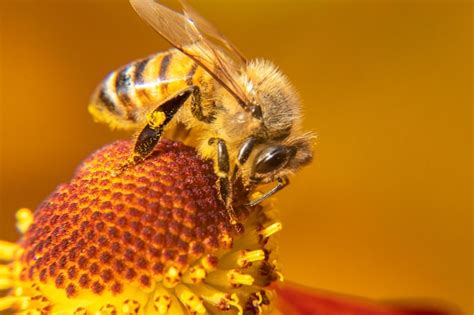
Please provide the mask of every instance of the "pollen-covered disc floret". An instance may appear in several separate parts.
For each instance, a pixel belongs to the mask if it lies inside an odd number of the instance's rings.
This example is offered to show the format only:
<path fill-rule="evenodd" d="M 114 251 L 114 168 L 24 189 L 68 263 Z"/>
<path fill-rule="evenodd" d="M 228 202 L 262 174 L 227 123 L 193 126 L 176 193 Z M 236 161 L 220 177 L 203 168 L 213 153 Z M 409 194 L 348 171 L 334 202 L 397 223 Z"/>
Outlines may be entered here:
<path fill-rule="evenodd" d="M 193 149 L 176 142 L 162 141 L 151 156 L 141 163 L 122 172 L 115 172 L 129 155 L 132 143 L 123 141 L 108 146 L 95 153 L 82 164 L 71 181 L 58 187 L 56 191 L 40 205 L 33 215 L 25 208 L 17 212 L 18 228 L 25 234 L 18 244 L 0 242 L 0 258 L 8 263 L 0 266 L 0 289 L 10 289 L 8 296 L 0 298 L 0 311 L 26 312 L 73 314 L 215 314 L 264 314 L 272 309 L 273 292 L 268 286 L 280 277 L 275 265 L 274 243 L 271 236 L 281 229 L 281 224 L 275 220 L 271 207 L 240 208 L 236 200 L 236 209 L 240 224 L 232 225 L 215 189 L 216 178 L 211 162 L 202 161 Z"/>

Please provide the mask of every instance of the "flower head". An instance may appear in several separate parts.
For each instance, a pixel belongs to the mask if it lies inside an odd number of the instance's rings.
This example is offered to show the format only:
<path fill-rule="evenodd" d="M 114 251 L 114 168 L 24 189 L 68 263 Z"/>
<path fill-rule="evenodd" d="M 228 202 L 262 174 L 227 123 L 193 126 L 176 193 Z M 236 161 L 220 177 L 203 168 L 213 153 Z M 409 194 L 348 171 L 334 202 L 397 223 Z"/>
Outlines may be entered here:
<path fill-rule="evenodd" d="M 7 262 L 0 266 L 0 290 L 8 289 L 8 295 L 0 298 L 0 312 L 8 311 L 17 314 L 164 314 L 172 315 L 189 314 L 266 314 L 281 315 L 300 314 L 329 315 L 334 314 L 425 315 L 458 314 L 448 308 L 426 307 L 404 308 L 287 285 L 275 291 L 272 284 L 281 278 L 276 259 L 274 234 L 282 228 L 273 208 L 270 204 L 250 209 L 242 205 L 247 199 L 246 192 L 239 188 L 235 203 L 240 225 L 232 225 L 215 189 L 216 178 L 211 162 L 201 160 L 193 149 L 177 142 L 161 141 L 152 156 L 132 169 L 115 176 L 113 170 L 128 157 L 132 142 L 121 141 L 103 148 L 84 161 L 70 182 L 59 186 L 32 214 L 27 208 L 17 211 L 17 229 L 24 234 L 17 244 L 0 241 L 0 261 Z"/>
<path fill-rule="evenodd" d="M 281 228 L 271 207 L 256 207 L 249 209 L 242 205 L 246 197 L 242 190 L 235 203 L 240 224 L 232 225 L 215 189 L 216 178 L 212 164 L 199 158 L 193 149 L 177 142 L 162 141 L 151 156 L 142 163 L 118 175 L 113 172 L 128 156 L 133 143 L 121 141 L 103 148 L 85 160 L 69 183 L 61 185 L 38 207 L 33 215 L 24 209 L 17 213 L 19 230 L 26 232 L 17 244 L 0 243 L 0 259 L 7 260 L 7 264 L 0 266 L 0 288 L 10 289 L 8 297 L 0 298 L 0 310 L 9 309 L 15 312 L 25 312 L 79 314 L 189 314 L 219 313 L 226 310 L 230 314 L 264 314 L 271 310 L 274 293 L 268 286 L 281 277 L 277 267 L 273 237 Z"/>

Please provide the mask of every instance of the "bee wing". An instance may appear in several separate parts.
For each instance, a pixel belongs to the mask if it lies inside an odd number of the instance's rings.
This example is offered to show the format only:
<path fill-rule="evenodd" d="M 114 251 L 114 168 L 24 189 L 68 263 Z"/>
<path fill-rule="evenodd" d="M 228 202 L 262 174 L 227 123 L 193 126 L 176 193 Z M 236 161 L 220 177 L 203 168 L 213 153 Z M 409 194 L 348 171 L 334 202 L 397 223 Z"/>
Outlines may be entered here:
<path fill-rule="evenodd" d="M 247 108 L 246 104 L 250 104 L 249 98 L 237 82 L 240 69 L 244 60 L 240 53 L 237 53 L 237 60 L 231 58 L 235 53 L 225 53 L 221 47 L 213 43 L 209 37 L 214 38 L 221 42 L 226 47 L 234 47 L 212 25 L 199 15 L 188 5 L 183 2 L 184 14 L 179 13 L 172 10 L 154 0 L 130 0 L 131 4 L 140 17 L 153 27 L 157 32 L 175 47 L 191 58 L 202 67 L 211 75 L 239 101 L 242 107 Z M 234 48 L 230 48 L 232 52 Z"/>
<path fill-rule="evenodd" d="M 200 31 L 218 41 L 222 44 L 241 62 L 245 64 L 247 60 L 240 50 L 220 32 L 217 28 L 198 13 L 187 1 L 183 0 L 179 0 L 183 9 L 185 15 L 195 23 Z"/>

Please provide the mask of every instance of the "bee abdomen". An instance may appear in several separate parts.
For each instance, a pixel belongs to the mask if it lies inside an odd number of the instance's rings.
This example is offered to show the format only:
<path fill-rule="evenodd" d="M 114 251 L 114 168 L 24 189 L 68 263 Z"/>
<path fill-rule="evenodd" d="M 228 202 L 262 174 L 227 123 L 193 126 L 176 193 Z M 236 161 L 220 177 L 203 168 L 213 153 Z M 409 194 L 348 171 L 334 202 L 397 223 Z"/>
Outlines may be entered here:
<path fill-rule="evenodd" d="M 88 109 L 96 120 L 107 123 L 114 127 L 127 129 L 136 125 L 145 119 L 144 115 L 154 109 L 173 94 L 193 84 L 193 80 L 197 75 L 202 76 L 202 71 L 198 71 L 198 65 L 185 55 L 176 50 L 172 50 L 154 55 L 144 59 L 133 62 L 126 66 L 109 74 L 99 87 Z"/>
<path fill-rule="evenodd" d="M 113 99 L 109 94 L 104 86 L 103 85 L 98 93 L 98 98 L 95 103 L 98 103 L 108 110 L 110 113 L 119 114 L 119 110 L 117 106 L 115 101 Z"/>
<path fill-rule="evenodd" d="M 136 71 L 139 70 L 140 62 L 136 62 L 128 65 L 120 69 L 109 74 L 99 86 L 89 106 L 89 110 L 96 120 L 110 124 L 114 127 L 127 129 L 135 124 L 138 119 L 137 111 L 141 104 L 141 100 L 137 97 L 135 89 Z"/>
<path fill-rule="evenodd" d="M 133 75 L 134 81 L 134 86 L 144 86 L 146 82 L 146 80 L 144 74 L 147 67 L 147 66 L 152 58 L 145 58 L 147 59 L 140 60 L 136 62 L 135 61 L 134 67 L 135 65 L 134 77 Z M 146 89 L 139 89 L 135 92 L 137 92 L 139 96 L 146 97 Z"/>
<path fill-rule="evenodd" d="M 123 110 L 127 113 L 127 119 L 135 120 L 135 116 L 133 114 L 134 107 L 134 103 L 133 96 L 133 74 L 135 70 L 135 64 L 131 64 L 120 70 L 115 77 L 114 83 L 115 87 L 115 92 L 121 105 L 123 106 Z"/>

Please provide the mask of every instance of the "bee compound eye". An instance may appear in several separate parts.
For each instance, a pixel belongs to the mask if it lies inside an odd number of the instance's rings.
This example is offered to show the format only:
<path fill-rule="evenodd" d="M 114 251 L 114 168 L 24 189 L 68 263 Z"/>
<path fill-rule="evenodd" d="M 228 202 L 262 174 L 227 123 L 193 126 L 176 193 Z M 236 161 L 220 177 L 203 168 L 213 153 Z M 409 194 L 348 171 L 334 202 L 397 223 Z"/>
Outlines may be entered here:
<path fill-rule="evenodd" d="M 295 153 L 296 149 L 292 147 L 278 145 L 269 147 L 261 151 L 256 161 L 255 168 L 255 172 L 261 174 L 269 173 L 278 169 L 284 166 Z"/>

